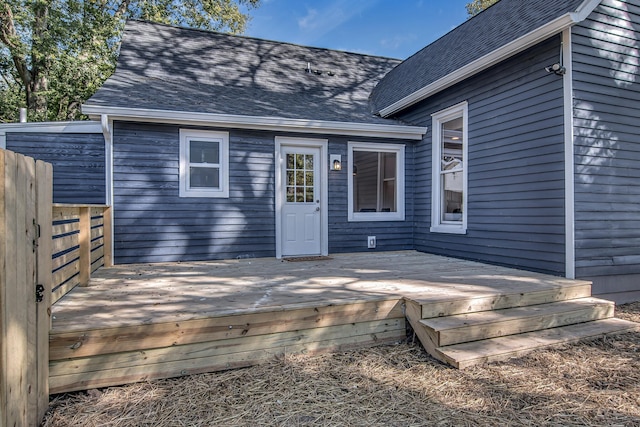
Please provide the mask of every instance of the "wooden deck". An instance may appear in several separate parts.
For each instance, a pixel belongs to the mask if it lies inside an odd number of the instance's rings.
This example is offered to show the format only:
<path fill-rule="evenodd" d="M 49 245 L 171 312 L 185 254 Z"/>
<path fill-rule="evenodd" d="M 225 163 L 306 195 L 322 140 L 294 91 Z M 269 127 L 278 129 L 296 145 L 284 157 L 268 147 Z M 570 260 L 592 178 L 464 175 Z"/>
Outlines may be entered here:
<path fill-rule="evenodd" d="M 419 302 L 425 311 L 428 302 L 457 311 L 455 307 L 509 300 L 510 295 L 528 295 L 590 293 L 590 283 L 409 251 L 398 252 L 333 255 L 329 259 L 291 262 L 272 259 L 257 259 L 116 266 L 97 270 L 88 287 L 76 288 L 53 307 L 53 320 L 50 338 L 50 387 L 52 393 L 90 388 L 246 366 L 279 355 L 346 349 L 402 340 L 405 335 L 405 299 Z"/>

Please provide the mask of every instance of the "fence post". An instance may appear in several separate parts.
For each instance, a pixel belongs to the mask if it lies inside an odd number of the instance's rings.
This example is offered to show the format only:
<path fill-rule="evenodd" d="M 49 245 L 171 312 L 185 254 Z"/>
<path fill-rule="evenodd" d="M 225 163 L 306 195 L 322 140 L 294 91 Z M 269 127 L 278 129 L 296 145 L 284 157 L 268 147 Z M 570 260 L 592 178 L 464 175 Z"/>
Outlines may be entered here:
<path fill-rule="evenodd" d="M 79 282 L 80 286 L 88 286 L 91 274 L 91 216 L 89 207 L 79 207 L 79 254 L 80 258 L 79 263 Z"/>
<path fill-rule="evenodd" d="M 49 406 L 49 335 L 51 323 L 52 275 L 52 214 L 53 170 L 52 165 L 41 161 L 36 161 L 36 220 L 40 231 L 36 256 L 37 284 L 44 286 L 44 292 L 42 296 L 42 301 L 37 304 L 36 320 L 37 324 L 37 391 L 38 395 L 37 402 L 37 409 L 38 423 L 42 420 Z"/>
<path fill-rule="evenodd" d="M 7 298 L 9 290 L 7 283 L 13 274 L 8 267 L 10 267 L 5 260 L 7 260 L 7 249 L 13 245 L 13 234 L 16 233 L 9 228 L 14 224 L 10 224 L 11 219 L 8 211 L 8 207 L 11 203 L 15 204 L 15 200 L 11 200 L 11 192 L 10 187 L 12 184 L 6 181 L 11 180 L 9 154 L 3 150 L 0 150 L 0 259 L 5 263 L 4 268 L 0 269 L 0 369 L 3 374 L 0 378 L 0 426 L 9 425 L 10 420 L 9 415 L 10 409 L 9 394 L 8 389 L 10 385 L 9 381 L 6 377 L 7 370 L 9 366 L 8 359 L 9 347 L 7 343 L 8 333 L 7 320 L 8 322 L 8 305 Z"/>
<path fill-rule="evenodd" d="M 113 247 L 112 236 L 113 238 L 112 217 L 112 209 L 110 205 L 104 209 L 103 214 L 103 224 L 104 254 L 103 252 L 104 260 L 104 267 L 111 267 L 113 264 L 112 255 Z"/>
<path fill-rule="evenodd" d="M 36 217 L 36 167 L 33 159 L 8 151 L 0 150 L 0 255 L 3 268 L 0 268 L 0 374 L 0 425 L 16 426 L 21 425 L 37 425 L 40 420 L 34 411 L 38 406 L 37 337 L 38 330 L 36 322 L 36 261 L 35 256 L 37 236 Z"/>

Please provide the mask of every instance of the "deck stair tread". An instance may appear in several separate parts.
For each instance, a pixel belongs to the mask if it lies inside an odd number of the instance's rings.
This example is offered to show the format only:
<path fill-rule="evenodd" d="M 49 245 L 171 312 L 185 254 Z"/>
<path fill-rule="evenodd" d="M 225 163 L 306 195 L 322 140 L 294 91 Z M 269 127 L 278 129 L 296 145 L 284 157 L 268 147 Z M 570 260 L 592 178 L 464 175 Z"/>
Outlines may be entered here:
<path fill-rule="evenodd" d="M 496 310 L 477 312 L 419 320 L 432 336 L 433 342 L 438 346 L 444 346 L 515 334 L 614 317 L 614 303 L 610 301 L 589 297 L 556 302 Z"/>
<path fill-rule="evenodd" d="M 535 349 L 573 342 L 588 338 L 592 338 L 609 334 L 638 330 L 640 324 L 616 318 L 599 320 L 547 329 L 520 334 L 494 338 L 442 347 L 435 349 L 440 354 L 435 356 L 461 369 L 478 364 L 502 360 L 523 355 Z"/>
<path fill-rule="evenodd" d="M 591 283 L 579 281 L 569 285 L 528 289 L 523 289 L 514 285 L 510 291 L 478 293 L 477 288 L 475 293 L 469 292 L 467 296 L 463 294 L 452 295 L 449 299 L 443 296 L 439 298 L 417 295 L 407 295 L 407 299 L 414 301 L 421 306 L 422 318 L 441 317 L 474 312 L 495 310 L 563 301 L 581 298 L 591 297 Z"/>

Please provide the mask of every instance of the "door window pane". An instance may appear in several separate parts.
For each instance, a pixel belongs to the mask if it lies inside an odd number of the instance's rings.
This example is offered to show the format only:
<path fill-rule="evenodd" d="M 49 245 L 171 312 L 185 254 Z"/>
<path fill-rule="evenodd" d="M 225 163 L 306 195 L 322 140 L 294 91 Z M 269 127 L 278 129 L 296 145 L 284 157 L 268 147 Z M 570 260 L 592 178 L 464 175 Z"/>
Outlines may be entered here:
<path fill-rule="evenodd" d="M 314 202 L 314 155 L 310 154 L 295 154 L 291 153 L 286 155 L 286 178 L 287 192 L 286 201 L 289 203 L 310 203 Z"/>

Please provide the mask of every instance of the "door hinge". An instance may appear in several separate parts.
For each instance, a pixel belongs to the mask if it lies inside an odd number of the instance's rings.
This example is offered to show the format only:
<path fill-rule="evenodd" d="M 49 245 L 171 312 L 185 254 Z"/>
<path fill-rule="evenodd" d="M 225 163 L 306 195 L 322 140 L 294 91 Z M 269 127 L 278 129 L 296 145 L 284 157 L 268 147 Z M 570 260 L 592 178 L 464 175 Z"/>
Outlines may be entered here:
<path fill-rule="evenodd" d="M 40 284 L 36 284 L 35 297 L 36 295 L 36 302 L 42 302 L 44 298 L 44 293 L 45 289 L 44 285 Z"/>

